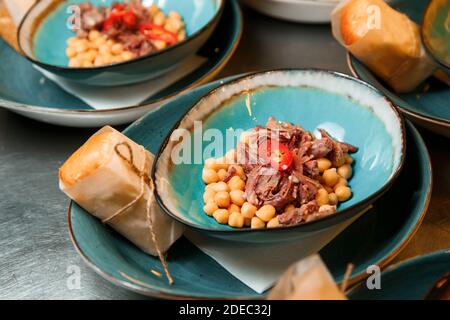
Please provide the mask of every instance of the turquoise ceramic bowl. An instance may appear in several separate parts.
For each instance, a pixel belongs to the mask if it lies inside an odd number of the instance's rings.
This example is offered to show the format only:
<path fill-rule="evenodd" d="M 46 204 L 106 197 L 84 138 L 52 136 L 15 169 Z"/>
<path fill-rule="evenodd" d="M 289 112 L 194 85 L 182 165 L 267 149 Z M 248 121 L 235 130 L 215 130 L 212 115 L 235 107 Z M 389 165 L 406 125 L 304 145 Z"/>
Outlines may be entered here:
<path fill-rule="evenodd" d="M 354 300 L 421 300 L 425 299 L 427 295 L 437 281 L 447 273 L 450 269 L 450 250 L 447 249 L 411 259 L 390 267 L 385 271 L 381 273 L 381 289 L 377 290 L 369 290 L 364 282 L 350 291 L 348 297 Z"/>
<path fill-rule="evenodd" d="M 89 267 L 109 281 L 125 288 L 153 297 L 182 298 L 263 298 L 265 294 L 259 295 L 235 278 L 216 262 L 182 236 L 168 252 L 169 267 L 176 283 L 169 285 L 165 279 L 155 276 L 150 270 L 164 272 L 158 258 L 145 254 L 116 232 L 91 215 L 73 202 L 69 209 L 69 230 L 74 246 Z M 392 261 L 413 237 L 425 215 L 431 195 L 432 183 L 432 174 L 429 156 L 425 144 L 418 132 L 410 122 L 406 122 L 407 144 L 406 161 L 400 174 L 388 192 L 373 203 L 373 208 L 348 227 L 319 252 L 337 283 L 343 280 L 349 263 L 355 265 L 348 281 L 352 284 L 361 280 L 368 276 L 366 269 L 373 264 L 383 268 Z M 165 138 L 179 118 L 210 90 L 234 79 L 228 78 L 213 82 L 176 97 L 170 101 L 163 107 L 135 122 L 124 131 L 126 135 L 155 154 Z"/>
<path fill-rule="evenodd" d="M 172 133 L 168 135 L 156 157 L 152 173 L 156 188 L 156 195 L 160 204 L 167 213 L 190 228 L 224 239 L 248 242 L 266 242 L 291 241 L 319 235 L 318 243 L 325 240 L 320 237 L 321 232 L 331 232 L 349 221 L 386 191 L 398 175 L 403 163 L 405 144 L 403 122 L 396 110 L 386 98 L 372 87 L 358 80 L 339 73 L 315 70 L 278 70 L 248 75 L 223 85 L 207 94 L 185 114 L 171 131 L 178 134 L 180 129 L 193 133 L 181 141 L 181 145 Z M 203 139 L 200 129 L 194 127 L 194 121 L 201 121 L 203 133 L 210 128 L 225 135 L 230 128 L 246 130 L 265 123 L 270 116 L 274 116 L 277 120 L 288 121 L 298 124 L 310 131 L 323 127 L 335 137 L 359 147 L 359 151 L 354 156 L 355 160 L 354 174 L 350 182 L 353 192 L 352 198 L 339 206 L 337 214 L 312 222 L 297 226 L 258 230 L 246 228 L 237 229 L 222 225 L 204 213 L 202 197 L 204 190 L 201 174 L 203 163 L 202 155 L 208 147 L 208 142 L 197 144 Z M 179 165 L 180 159 L 171 154 L 178 154 L 179 147 L 188 148 L 193 145 L 190 159 Z M 222 141 L 222 149 L 226 148 L 226 142 Z M 212 154 L 217 157 L 224 154 Z M 234 148 L 235 144 L 227 145 Z"/>
<path fill-rule="evenodd" d="M 441 66 L 445 70 L 450 74 L 450 20 L 449 16 L 450 10 L 450 0 L 431 0 L 423 15 L 421 33 L 422 31 L 422 40 L 428 52 Z"/>
<path fill-rule="evenodd" d="M 67 45 L 66 40 L 75 34 L 65 25 L 70 14 L 69 7 L 87 0 L 40 0 L 28 12 L 21 24 L 18 31 L 19 45 L 27 58 L 37 65 L 58 76 L 74 81 L 96 86 L 109 86 L 129 84 L 143 81 L 155 78 L 173 69 L 186 58 L 196 53 L 201 46 L 207 41 L 219 22 L 224 6 L 224 0 L 207 0 L 203 1 L 187 0 L 161 0 L 147 1 L 144 3 L 150 5 L 154 3 L 161 7 L 166 14 L 170 11 L 174 10 L 180 13 L 186 25 L 187 37 L 184 41 L 160 51 L 155 52 L 126 62 L 91 68 L 73 68 L 67 66 L 68 62 L 65 51 Z M 91 2 L 97 5 L 110 5 L 113 1 L 92 0 Z M 115 1 L 122 2 L 126 0 Z"/>

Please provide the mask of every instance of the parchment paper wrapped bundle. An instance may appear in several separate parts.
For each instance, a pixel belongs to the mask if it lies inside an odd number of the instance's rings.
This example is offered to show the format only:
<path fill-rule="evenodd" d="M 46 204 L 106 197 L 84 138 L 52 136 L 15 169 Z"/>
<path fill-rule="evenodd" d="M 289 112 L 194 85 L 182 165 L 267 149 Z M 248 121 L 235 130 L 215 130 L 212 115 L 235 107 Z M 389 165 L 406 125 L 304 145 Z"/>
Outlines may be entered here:
<path fill-rule="evenodd" d="M 331 16 L 333 35 L 345 48 L 360 60 L 376 74 L 390 85 L 396 92 L 405 92 L 412 91 L 436 70 L 434 62 L 427 56 L 421 40 L 419 27 L 405 15 L 393 9 L 382 0 L 346 0 L 336 7 Z"/>
<path fill-rule="evenodd" d="M 327 268 L 318 255 L 312 255 L 298 262 L 290 267 L 283 275 L 268 295 L 268 300 L 343 300 L 347 299 L 335 283 Z"/>
<path fill-rule="evenodd" d="M 163 255 L 182 234 L 182 226 L 166 215 L 160 208 L 154 199 L 153 184 L 148 175 L 152 166 L 154 158 L 148 151 L 111 127 L 104 127 L 95 134 L 63 164 L 59 171 L 60 189 L 87 211 L 109 225 L 145 252 L 152 255 L 160 257 L 170 281 L 171 281 Z"/>

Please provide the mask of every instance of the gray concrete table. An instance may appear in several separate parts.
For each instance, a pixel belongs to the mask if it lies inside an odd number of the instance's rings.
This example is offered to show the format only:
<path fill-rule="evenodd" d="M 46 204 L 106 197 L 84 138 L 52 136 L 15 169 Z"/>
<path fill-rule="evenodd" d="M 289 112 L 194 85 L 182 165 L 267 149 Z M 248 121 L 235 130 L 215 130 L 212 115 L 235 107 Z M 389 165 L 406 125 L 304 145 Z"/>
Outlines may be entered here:
<path fill-rule="evenodd" d="M 67 216 L 68 200 L 58 189 L 57 169 L 67 157 L 95 131 L 52 126 L 39 123 L 0 109 L 0 299 L 139 299 L 143 297 L 110 284 L 88 268 L 77 254 L 70 241 L 67 226 Z M 239 73 L 275 68 L 294 67 L 309 67 L 330 69 L 348 73 L 344 51 L 331 36 L 329 25 L 305 25 L 283 22 L 262 16 L 244 8 L 245 28 L 241 43 L 236 53 L 219 77 L 223 77 Z M 450 247 L 450 155 L 449 140 L 421 130 L 430 151 L 435 173 L 434 190 L 428 213 L 422 226 L 407 248 L 398 256 L 397 261 L 419 254 Z M 81 289 L 68 290 L 67 283 L 71 266 L 78 266 L 81 271 Z"/>

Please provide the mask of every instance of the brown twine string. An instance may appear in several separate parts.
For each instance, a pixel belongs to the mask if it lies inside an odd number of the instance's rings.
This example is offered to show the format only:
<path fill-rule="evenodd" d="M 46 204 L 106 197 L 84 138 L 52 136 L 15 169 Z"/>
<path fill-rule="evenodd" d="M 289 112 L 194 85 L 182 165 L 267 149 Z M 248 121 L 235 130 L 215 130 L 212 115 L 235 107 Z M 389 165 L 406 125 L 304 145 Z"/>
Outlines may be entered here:
<path fill-rule="evenodd" d="M 348 281 L 350 277 L 354 267 L 354 265 L 350 263 L 350 264 L 347 265 L 346 271 L 344 275 L 342 283 L 340 288 L 341 292 L 345 293 L 346 290 L 348 285 Z"/>
<path fill-rule="evenodd" d="M 134 163 L 134 158 L 132 148 L 127 141 L 116 144 L 114 149 L 117 155 L 122 159 L 129 164 L 131 168 L 141 179 L 141 190 L 137 197 L 129 203 L 117 211 L 109 217 L 102 220 L 103 223 L 107 223 L 116 217 L 124 212 L 135 204 L 142 198 L 145 193 L 145 184 L 152 190 L 154 186 L 153 187 L 153 182 L 148 175 L 144 170 L 139 170 Z M 160 260 L 162 264 L 167 278 L 170 285 L 172 285 L 174 281 L 169 271 L 167 262 L 159 247 L 156 235 L 153 229 L 153 223 L 150 212 L 150 202 L 152 198 L 151 196 L 147 199 L 146 208 L 146 217 L 149 230 L 152 240 L 154 244 Z M 120 146 L 124 146 L 128 149 L 129 157 L 125 157 L 119 149 Z"/>

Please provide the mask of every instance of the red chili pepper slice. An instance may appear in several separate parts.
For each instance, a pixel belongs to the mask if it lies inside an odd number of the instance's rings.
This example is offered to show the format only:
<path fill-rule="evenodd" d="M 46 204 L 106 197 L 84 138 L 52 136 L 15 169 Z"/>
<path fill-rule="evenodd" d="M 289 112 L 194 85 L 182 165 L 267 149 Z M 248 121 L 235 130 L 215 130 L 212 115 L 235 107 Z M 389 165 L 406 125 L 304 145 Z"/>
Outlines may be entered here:
<path fill-rule="evenodd" d="M 284 171 L 288 170 L 291 166 L 293 162 L 293 155 L 286 145 L 283 144 L 276 140 L 268 140 L 261 145 L 258 150 L 260 155 L 263 156 L 266 161 L 269 162 L 272 167 L 280 171 Z"/>
<path fill-rule="evenodd" d="M 138 20 L 136 14 L 131 10 L 129 10 L 124 13 L 122 17 L 123 22 L 128 29 L 133 29 L 137 27 Z"/>
<path fill-rule="evenodd" d="M 174 45 L 177 41 L 177 36 L 176 34 L 169 31 L 160 26 L 156 25 L 152 23 L 144 23 L 140 25 L 140 32 L 150 39 L 153 40 L 160 40 L 165 42 L 169 45 Z"/>

